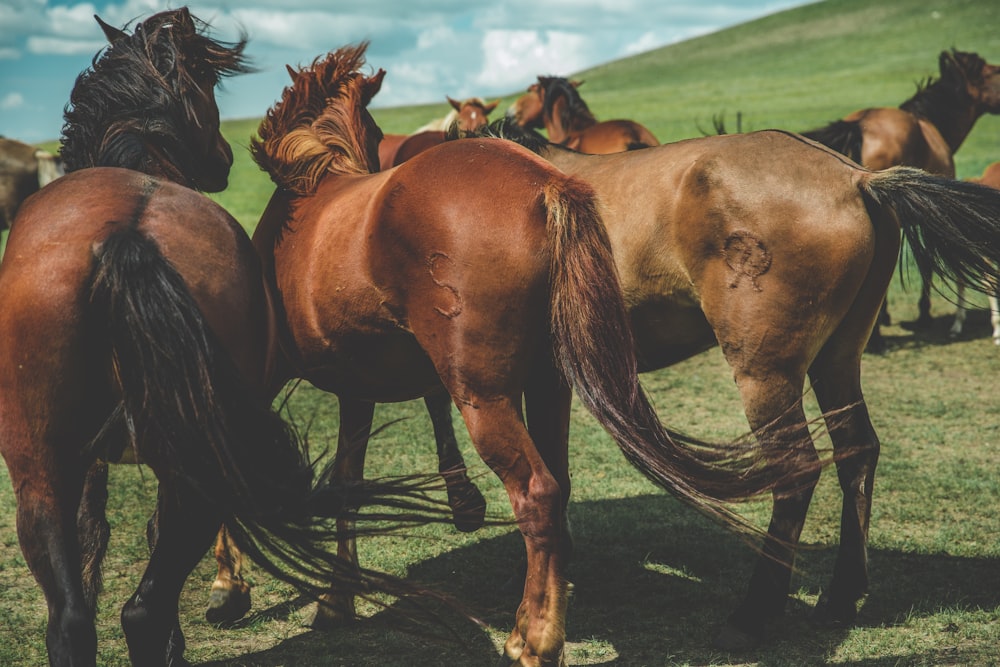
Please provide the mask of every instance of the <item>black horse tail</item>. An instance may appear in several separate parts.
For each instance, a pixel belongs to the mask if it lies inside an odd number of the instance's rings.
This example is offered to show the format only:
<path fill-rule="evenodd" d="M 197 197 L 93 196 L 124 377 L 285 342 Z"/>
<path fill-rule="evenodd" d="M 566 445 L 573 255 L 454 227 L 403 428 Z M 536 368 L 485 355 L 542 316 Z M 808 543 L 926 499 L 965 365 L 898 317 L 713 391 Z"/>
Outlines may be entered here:
<path fill-rule="evenodd" d="M 121 391 L 121 400 L 102 433 L 124 432 L 129 443 L 162 481 L 201 497 L 207 512 L 216 512 L 241 548 L 267 572 L 312 597 L 324 593 L 331 582 L 370 599 L 377 590 L 396 595 L 428 593 L 389 576 L 371 571 L 357 572 L 329 554 L 325 544 L 336 537 L 336 517 L 357 521 L 356 534 L 385 533 L 410 525 L 451 520 L 446 504 L 425 496 L 431 478 L 395 478 L 335 486 L 313 468 L 302 441 L 260 392 L 254 391 L 206 323 L 182 276 L 161 253 L 156 243 L 134 226 L 121 226 L 96 249 L 96 265 L 90 298 L 110 344 L 114 375 Z"/>
<path fill-rule="evenodd" d="M 824 127 L 800 133 L 801 135 L 824 145 L 861 165 L 863 136 L 860 122 L 839 120 Z"/>
<path fill-rule="evenodd" d="M 564 185 L 549 186 L 546 192 L 551 252 L 550 281 L 550 310 L 556 362 L 582 402 L 614 439 L 628 460 L 651 480 L 681 500 L 731 527 L 761 533 L 741 518 L 725 503 L 752 498 L 776 489 L 798 488 L 819 471 L 811 441 L 796 442 L 765 459 L 764 451 L 749 438 L 733 443 L 707 443 L 664 428 L 639 383 L 632 337 L 608 237 L 595 207 L 591 189 L 569 176 Z"/>
<path fill-rule="evenodd" d="M 926 276 L 932 273 L 954 281 L 961 282 L 978 291 L 986 292 L 990 285 L 1000 284 L 1000 191 L 980 184 L 941 177 L 911 167 L 894 167 L 883 171 L 863 173 L 859 187 L 871 206 L 890 208 L 895 214 L 919 271 Z"/>

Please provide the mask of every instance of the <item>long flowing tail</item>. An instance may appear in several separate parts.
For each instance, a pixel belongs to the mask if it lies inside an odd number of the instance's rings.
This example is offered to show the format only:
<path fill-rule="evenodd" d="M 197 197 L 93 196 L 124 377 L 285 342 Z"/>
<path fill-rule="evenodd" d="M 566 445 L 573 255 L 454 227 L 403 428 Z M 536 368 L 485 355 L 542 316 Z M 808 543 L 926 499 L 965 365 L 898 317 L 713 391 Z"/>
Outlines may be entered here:
<path fill-rule="evenodd" d="M 295 432 L 260 393 L 252 390 L 204 320 L 182 277 L 161 253 L 156 243 L 134 227 L 124 227 L 112 233 L 97 251 L 97 267 L 93 278 L 91 300 L 110 340 L 114 373 L 121 390 L 121 402 L 105 427 L 105 432 L 124 430 L 131 445 L 162 481 L 166 475 L 204 497 L 205 503 L 224 518 L 238 544 L 266 571 L 311 596 L 322 595 L 332 581 L 367 598 L 380 591 L 396 595 L 428 593 L 389 576 L 370 571 L 359 573 L 328 554 L 327 544 L 336 537 L 336 517 L 355 519 L 358 534 L 384 533 L 415 524 L 450 521 L 450 509 L 427 495 L 431 477 L 396 478 L 358 482 L 350 486 L 335 485 L 316 472 Z"/>
<path fill-rule="evenodd" d="M 752 498 L 777 487 L 791 488 L 817 472 L 811 442 L 785 448 L 778 457 L 765 460 L 764 452 L 749 439 L 734 443 L 707 443 L 664 428 L 639 383 L 633 343 L 609 241 L 595 209 L 590 188 L 569 177 L 564 184 L 552 186 L 546 191 L 551 247 L 551 313 L 556 359 L 581 401 L 613 437 L 629 461 L 655 483 L 683 501 L 731 526 L 759 532 L 736 515 L 724 502 Z"/>
<path fill-rule="evenodd" d="M 866 173 L 860 180 L 861 191 L 873 205 L 893 209 L 919 270 L 926 275 L 931 272 L 954 281 L 962 282 L 974 289 L 985 292 L 1000 278 L 1000 191 L 978 184 L 931 175 L 921 170 L 907 167 L 894 167 L 883 171 Z"/>

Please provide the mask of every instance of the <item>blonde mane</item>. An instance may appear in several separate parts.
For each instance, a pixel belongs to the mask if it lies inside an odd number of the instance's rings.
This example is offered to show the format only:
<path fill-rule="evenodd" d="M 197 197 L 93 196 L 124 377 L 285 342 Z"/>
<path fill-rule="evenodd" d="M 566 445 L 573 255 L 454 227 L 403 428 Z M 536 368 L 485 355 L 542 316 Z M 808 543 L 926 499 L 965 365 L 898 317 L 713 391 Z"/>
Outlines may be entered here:
<path fill-rule="evenodd" d="M 459 117 L 459 111 L 453 108 L 443 117 L 433 120 L 422 126 L 413 132 L 414 134 L 426 131 L 447 131 L 453 123 L 457 121 Z M 475 105 L 485 109 L 488 103 L 482 97 L 472 97 L 462 100 L 461 106 L 471 105 Z"/>
<path fill-rule="evenodd" d="M 366 139 L 374 130 L 376 143 L 381 134 L 365 112 L 366 105 L 381 85 L 383 70 L 369 78 L 360 73 L 368 43 L 363 42 L 357 45 L 346 46 L 317 59 L 309 66 L 295 70 L 288 68 L 293 83 L 284 89 L 281 98 L 267 113 L 258 130 L 258 137 L 252 139 L 250 149 L 254 160 L 268 174 L 276 185 L 299 195 L 308 195 L 314 192 L 320 181 L 326 174 L 366 174 L 372 172 Z"/>

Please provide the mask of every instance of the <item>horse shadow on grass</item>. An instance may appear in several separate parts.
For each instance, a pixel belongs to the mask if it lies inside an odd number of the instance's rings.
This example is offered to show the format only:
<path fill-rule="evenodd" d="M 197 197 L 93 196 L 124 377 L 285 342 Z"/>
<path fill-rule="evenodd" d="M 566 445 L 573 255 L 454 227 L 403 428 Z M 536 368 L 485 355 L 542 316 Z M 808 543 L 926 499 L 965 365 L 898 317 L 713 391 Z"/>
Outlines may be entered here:
<path fill-rule="evenodd" d="M 992 332 L 991 315 L 988 309 L 970 308 L 967 313 L 962 333 L 957 335 L 952 334 L 951 330 L 954 320 L 954 314 L 945 315 L 934 317 L 928 325 L 918 325 L 916 321 L 900 321 L 897 326 L 906 333 L 893 333 L 893 327 L 883 327 L 882 334 L 885 345 L 885 352 L 901 349 L 917 349 L 930 346 L 941 346 L 981 339 L 990 339 Z"/>
<path fill-rule="evenodd" d="M 687 664 L 823 665 L 847 636 L 848 630 L 817 629 L 810 624 L 808 604 L 791 598 L 784 616 L 772 626 L 764 645 L 743 655 L 727 654 L 712 649 L 713 638 L 742 595 L 757 554 L 736 536 L 662 494 L 630 498 L 573 503 L 570 510 L 575 546 L 569 577 L 574 586 L 566 619 L 569 665 L 633 666 Z M 208 663 L 209 667 L 302 665 L 389 666 L 452 665 L 474 667 L 496 664 L 498 648 L 485 630 L 446 611 L 441 616 L 449 626 L 410 624 L 391 609 L 332 632 L 304 632 L 270 648 L 232 660 Z M 871 590 L 858 618 L 859 627 L 890 627 L 952 607 L 994 609 L 1000 604 L 997 560 L 870 550 Z M 512 578 L 520 582 L 517 570 L 524 551 L 520 535 L 514 532 L 454 550 L 411 567 L 407 579 L 454 596 L 502 634 L 509 630 L 520 596 L 519 586 L 503 585 Z M 811 598 L 826 584 L 837 552 L 833 545 L 805 546 L 792 586 Z M 951 628 L 941 628 L 940 647 L 920 654 L 874 658 L 852 664 L 874 667 L 904 664 L 965 664 Z M 266 621 L 268 614 L 287 615 L 287 607 L 258 612 L 258 620 Z"/>

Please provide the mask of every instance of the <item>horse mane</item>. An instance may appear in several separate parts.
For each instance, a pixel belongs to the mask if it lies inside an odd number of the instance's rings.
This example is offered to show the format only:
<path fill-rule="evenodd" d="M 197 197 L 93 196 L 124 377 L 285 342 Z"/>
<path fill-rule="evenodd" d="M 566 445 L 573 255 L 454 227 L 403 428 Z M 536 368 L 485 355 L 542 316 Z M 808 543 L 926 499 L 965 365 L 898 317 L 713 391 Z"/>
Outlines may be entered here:
<path fill-rule="evenodd" d="M 553 146 L 541 133 L 533 129 L 522 126 L 513 118 L 505 116 L 475 130 L 460 132 L 455 128 L 446 133 L 446 141 L 461 138 L 489 138 L 502 139 L 514 142 L 536 154 L 541 154 L 548 149 Z"/>
<path fill-rule="evenodd" d="M 210 94 L 221 78 L 251 70 L 245 59 L 246 34 L 234 43 L 217 42 L 206 35 L 208 26 L 183 8 L 159 13 L 136 25 L 133 35 L 122 33 L 92 59 L 92 65 L 78 75 L 65 110 L 60 152 L 66 172 L 97 166 L 117 166 L 147 171 L 144 166 L 154 159 L 150 149 L 154 146 L 168 156 L 179 171 L 193 159 L 185 145 L 186 126 L 200 123 L 191 100 Z"/>
<path fill-rule="evenodd" d="M 567 128 L 571 127 L 574 119 L 597 123 L 596 119 L 585 102 L 580 95 L 576 87 L 565 77 L 545 76 L 539 76 L 538 80 L 544 92 L 543 117 L 549 117 L 553 112 L 554 103 L 560 95 L 565 97 L 567 103 L 561 111 L 559 119 L 562 125 Z"/>
<path fill-rule="evenodd" d="M 982 70 L 986 61 L 975 53 L 954 50 L 941 52 L 939 59 L 940 69 L 940 78 L 929 77 L 917 83 L 917 93 L 898 108 L 924 118 L 933 119 L 949 112 L 955 105 L 955 100 L 970 99 L 965 85 L 969 80 L 974 83 L 982 81 Z"/>
<path fill-rule="evenodd" d="M 356 45 L 344 46 L 296 71 L 289 68 L 293 83 L 284 89 L 280 100 L 269 109 L 258 130 L 258 136 L 251 139 L 250 150 L 254 160 L 268 174 L 277 186 L 300 195 L 310 195 L 327 173 L 344 174 L 366 174 L 375 171 L 369 161 L 368 147 L 363 143 L 363 133 L 356 131 L 367 123 L 378 130 L 363 112 L 372 94 L 368 89 L 368 80 L 359 70 L 365 63 L 364 55 L 369 42 L 365 41 Z"/>

